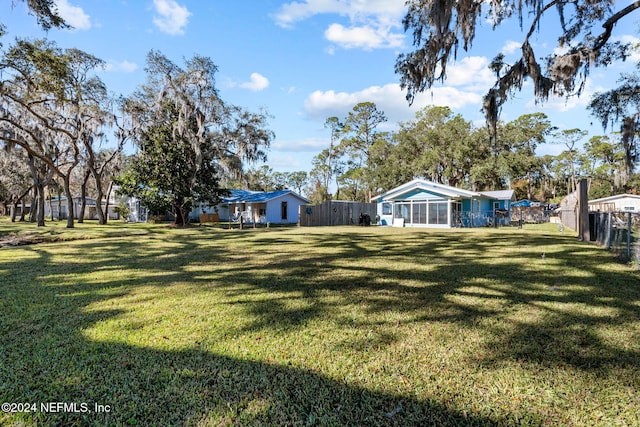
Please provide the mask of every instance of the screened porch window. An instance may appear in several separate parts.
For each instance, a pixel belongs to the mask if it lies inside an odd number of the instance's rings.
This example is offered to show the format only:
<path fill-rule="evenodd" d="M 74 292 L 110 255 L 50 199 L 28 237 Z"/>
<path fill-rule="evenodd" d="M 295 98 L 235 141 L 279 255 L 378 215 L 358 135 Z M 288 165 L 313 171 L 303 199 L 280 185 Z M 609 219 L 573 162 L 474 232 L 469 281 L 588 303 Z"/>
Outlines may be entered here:
<path fill-rule="evenodd" d="M 396 203 L 395 207 L 395 211 L 394 218 L 398 218 L 399 219 L 403 218 L 405 222 L 406 223 L 410 223 L 411 216 L 410 214 L 411 208 L 411 204 L 409 203 Z"/>
<path fill-rule="evenodd" d="M 433 202 L 429 204 L 429 224 L 435 225 L 438 224 L 448 224 L 448 202 Z"/>
<path fill-rule="evenodd" d="M 414 203 L 412 207 L 413 208 L 412 221 L 415 224 L 427 224 L 427 219 L 428 203 L 424 202 L 420 202 L 418 203 Z"/>
<path fill-rule="evenodd" d="M 448 224 L 448 201 L 417 201 L 413 202 L 395 202 L 394 218 L 403 219 L 406 224 L 429 225 L 444 225 Z"/>

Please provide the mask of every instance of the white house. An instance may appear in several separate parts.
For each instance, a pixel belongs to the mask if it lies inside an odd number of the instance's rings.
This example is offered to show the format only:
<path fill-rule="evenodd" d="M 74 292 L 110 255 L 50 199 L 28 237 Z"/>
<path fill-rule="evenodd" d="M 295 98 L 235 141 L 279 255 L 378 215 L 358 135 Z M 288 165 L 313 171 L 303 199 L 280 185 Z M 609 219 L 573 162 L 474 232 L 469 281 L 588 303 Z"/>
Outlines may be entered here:
<path fill-rule="evenodd" d="M 511 204 L 514 199 L 514 190 L 507 190 L 480 192 L 476 192 L 465 190 L 434 182 L 420 179 L 415 179 L 371 199 L 378 204 L 378 213 L 380 224 L 385 225 L 440 228 L 459 227 L 473 227 L 493 225 L 508 225 L 510 221 L 510 214 Z"/>
<path fill-rule="evenodd" d="M 130 222 L 147 222 L 149 214 L 148 209 L 144 205 L 139 198 L 135 197 L 129 197 L 125 199 L 125 203 L 129 210 L 129 217 L 126 219 Z"/>
<path fill-rule="evenodd" d="M 218 214 L 220 221 L 237 221 L 241 215 L 244 223 L 296 224 L 299 220 L 300 205 L 310 204 L 309 200 L 290 190 L 284 190 L 265 192 L 242 190 L 229 190 L 229 196 L 223 197 L 221 202 L 218 206 L 195 205 L 190 214 L 192 220 L 198 219 L 201 214 Z"/>
<path fill-rule="evenodd" d="M 67 199 L 65 195 L 60 198 L 54 197 L 52 199 L 45 202 L 45 217 L 53 217 L 59 219 L 68 219 L 68 214 Z M 95 198 L 86 196 L 85 199 L 85 208 L 84 219 L 98 219 L 97 210 L 97 203 Z M 81 206 L 81 197 L 73 196 L 74 214 L 75 219 L 79 219 L 79 217 Z M 109 202 L 109 206 L 108 219 L 117 219 L 118 215 L 114 209 L 116 204 L 113 198 Z M 106 206 L 106 201 L 102 201 L 103 212 Z"/>
<path fill-rule="evenodd" d="M 590 211 L 613 212 L 614 211 L 640 212 L 640 195 L 624 194 L 617 195 L 591 200 L 588 203 Z"/>

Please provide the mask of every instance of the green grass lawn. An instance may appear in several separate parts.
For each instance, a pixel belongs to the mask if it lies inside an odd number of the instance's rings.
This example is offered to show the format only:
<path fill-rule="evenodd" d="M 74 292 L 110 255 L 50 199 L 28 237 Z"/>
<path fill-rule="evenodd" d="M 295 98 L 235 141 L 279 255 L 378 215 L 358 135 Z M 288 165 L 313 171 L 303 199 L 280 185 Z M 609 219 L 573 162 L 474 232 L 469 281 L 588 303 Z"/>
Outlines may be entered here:
<path fill-rule="evenodd" d="M 579 242 L 571 232 L 559 233 L 556 226 L 469 230 L 432 230 L 361 227 L 225 230 L 209 226 L 186 228 L 113 223 L 105 227 L 83 223 L 69 233 L 56 225 L 37 232 L 58 233 L 74 240 L 1 248 L 0 257 L 0 402 L 36 403 L 36 412 L 0 413 L 1 425 L 195 425 L 550 425 L 640 425 L 640 273 L 592 245 Z M 12 224 L 0 221 L 0 235 L 37 230 L 33 225 Z M 58 412 L 41 411 L 50 402 L 76 403 Z"/>

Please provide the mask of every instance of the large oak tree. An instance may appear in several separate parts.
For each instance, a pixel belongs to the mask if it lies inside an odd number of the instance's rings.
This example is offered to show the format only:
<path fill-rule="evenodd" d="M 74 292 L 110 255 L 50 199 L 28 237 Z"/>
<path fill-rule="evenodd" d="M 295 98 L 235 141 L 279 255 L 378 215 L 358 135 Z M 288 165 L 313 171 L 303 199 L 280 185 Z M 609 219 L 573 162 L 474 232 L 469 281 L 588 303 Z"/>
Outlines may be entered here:
<path fill-rule="evenodd" d="M 483 1 L 477 0 L 460 1 L 448 0 L 407 0 L 408 11 L 403 21 L 406 31 L 412 31 L 414 51 L 398 55 L 395 71 L 400 75 L 401 86 L 407 90 L 407 98 L 411 101 L 416 94 L 429 88 L 436 82 L 446 79 L 447 65 L 455 59 L 459 48 L 466 50 L 471 49 L 478 27 L 489 19 L 493 24 L 494 29 L 510 18 L 517 18 L 526 32 L 521 45 L 521 57 L 512 64 L 505 63 L 502 55 L 498 54 L 491 65 L 496 74 L 496 84 L 488 91 L 484 99 L 484 110 L 492 136 L 496 136 L 499 111 L 512 92 L 521 90 L 526 79 L 530 79 L 533 83 L 535 97 L 539 100 L 545 100 L 552 94 L 564 95 L 580 93 L 591 68 L 598 66 L 606 66 L 616 59 L 625 59 L 630 46 L 616 41 L 612 38 L 616 23 L 640 9 L 640 1 L 634 1 L 629 4 L 612 0 L 524 0 L 520 1 L 498 0 Z M 558 19 L 558 49 L 541 61 L 530 39 L 545 20 Z"/>
<path fill-rule="evenodd" d="M 194 202 L 217 203 L 224 191 L 220 187 L 220 182 L 242 174 L 244 162 L 264 161 L 273 135 L 267 127 L 267 115 L 248 112 L 239 107 L 222 102 L 215 84 L 215 75 L 217 68 L 210 58 L 199 56 L 186 60 L 184 67 L 178 66 L 159 52 L 151 51 L 147 58 L 147 82 L 126 102 L 126 109 L 131 118 L 131 131 L 132 139 L 139 149 L 128 176 L 122 183 L 124 193 L 141 197 L 149 202 L 165 200 L 173 207 L 176 225 L 184 225 L 188 220 L 188 212 Z"/>
<path fill-rule="evenodd" d="M 106 97 L 106 88 L 100 79 L 92 73 L 103 64 L 101 60 L 78 49 L 61 49 L 52 42 L 45 40 L 28 41 L 19 39 L 0 57 L 0 141 L 6 147 L 19 146 L 27 153 L 31 166 L 38 164 L 43 165 L 61 179 L 67 200 L 68 213 L 67 227 L 72 228 L 74 224 L 74 205 L 70 182 L 74 170 L 80 161 L 83 147 L 102 131 L 106 118 L 102 103 Z M 38 225 L 44 225 L 43 209 L 45 180 L 37 179 L 34 172 L 34 188 L 38 197 L 39 216 Z"/>

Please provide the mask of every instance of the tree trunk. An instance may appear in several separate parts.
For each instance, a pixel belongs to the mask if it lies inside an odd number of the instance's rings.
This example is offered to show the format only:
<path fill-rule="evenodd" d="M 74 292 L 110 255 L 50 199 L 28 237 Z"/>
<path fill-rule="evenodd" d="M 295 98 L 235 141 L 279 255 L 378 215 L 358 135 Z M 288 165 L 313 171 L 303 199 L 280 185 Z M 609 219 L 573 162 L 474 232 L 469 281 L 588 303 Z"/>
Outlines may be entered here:
<path fill-rule="evenodd" d="M 48 187 L 49 191 L 49 197 L 48 202 L 49 200 L 50 216 L 51 222 L 54 222 L 53 203 L 52 196 L 50 187 Z"/>
<path fill-rule="evenodd" d="M 633 142 L 637 131 L 635 123 L 635 117 L 624 117 L 621 133 L 622 133 L 622 142 L 625 153 L 625 157 L 624 161 L 625 167 L 625 177 L 623 185 L 626 185 L 630 179 L 632 177 L 635 165 L 635 158 L 636 150 Z"/>
<path fill-rule="evenodd" d="M 64 189 L 67 200 L 68 215 L 66 228 L 74 228 L 74 203 L 70 187 L 70 174 L 62 176 Z"/>
<path fill-rule="evenodd" d="M 11 209 L 10 214 L 11 221 L 13 224 L 16 220 L 18 205 L 18 204 L 20 200 L 15 198 L 11 205 Z"/>
<path fill-rule="evenodd" d="M 175 215 L 175 220 L 174 224 L 177 226 L 184 226 L 188 221 L 187 213 L 185 209 L 185 200 L 181 197 L 176 197 L 174 201 Z"/>
<path fill-rule="evenodd" d="M 32 205 L 30 211 L 30 218 L 32 222 L 36 221 L 38 226 L 45 226 L 45 194 L 44 189 L 50 183 L 53 176 L 53 171 L 49 169 L 47 165 L 41 162 L 38 167 L 36 164 L 36 158 L 29 154 L 28 158 L 28 162 L 32 177 L 34 195 Z M 37 211 L 37 215 L 34 217 L 34 211 Z"/>
<path fill-rule="evenodd" d="M 24 196 L 21 200 L 21 209 L 19 221 L 22 222 L 26 221 L 25 220 L 26 212 L 26 205 Z"/>
<path fill-rule="evenodd" d="M 83 223 L 86 207 L 86 190 L 87 182 L 89 178 L 90 174 L 90 170 L 86 170 L 84 178 L 83 181 L 81 185 L 81 203 L 78 221 L 78 223 Z"/>
<path fill-rule="evenodd" d="M 110 197 L 113 187 L 113 182 L 110 182 L 107 193 L 106 198 L 105 205 L 105 209 L 104 224 L 107 224 L 109 217 Z"/>
<path fill-rule="evenodd" d="M 45 226 L 45 197 L 44 186 L 37 189 L 37 215 L 36 215 L 38 227 Z"/>
<path fill-rule="evenodd" d="M 102 208 L 102 199 L 104 195 L 102 187 L 102 173 L 97 170 L 94 165 L 90 165 L 89 167 L 95 183 L 97 195 L 96 200 L 96 212 L 98 219 L 99 224 L 103 225 L 107 223 L 108 217 L 108 207 L 105 213 Z M 92 155 L 90 156 L 92 164 L 95 161 Z"/>
<path fill-rule="evenodd" d="M 182 208 L 178 207 L 175 212 L 175 220 L 174 224 L 177 226 L 183 226 L 185 225 L 184 214 Z"/>
<path fill-rule="evenodd" d="M 37 223 L 37 218 L 36 213 L 38 209 L 38 199 L 39 187 L 39 183 L 36 183 L 38 184 L 34 186 L 34 193 L 31 202 L 29 213 L 29 222 L 33 223 Z"/>
<path fill-rule="evenodd" d="M 183 209 L 182 207 L 177 205 L 175 208 L 175 219 L 174 224 L 177 226 L 183 226 L 185 225 L 185 221 Z"/>
<path fill-rule="evenodd" d="M 32 200 L 29 215 L 30 215 L 29 222 L 36 223 L 38 227 L 45 226 L 45 205 L 46 201 L 44 187 L 39 181 L 33 186 L 34 194 Z M 26 209 L 23 207 L 23 216 L 25 213 Z"/>
<path fill-rule="evenodd" d="M 18 210 L 18 205 L 22 202 L 23 207 L 22 208 L 22 212 L 24 212 L 24 198 L 31 192 L 32 188 L 32 187 L 27 190 L 20 196 L 13 195 L 12 199 L 11 210 L 11 222 L 15 222 Z M 21 220 L 24 220 L 24 217 L 22 216 Z"/>
<path fill-rule="evenodd" d="M 98 217 L 98 221 L 100 225 L 103 225 L 107 223 L 106 219 L 105 214 L 102 208 L 102 200 L 104 196 L 102 190 L 102 186 L 97 184 L 96 210 L 96 212 Z"/>
<path fill-rule="evenodd" d="M 62 194 L 58 185 L 57 188 L 57 194 L 58 200 L 57 198 L 58 204 L 58 220 L 59 222 L 62 218 L 62 202 L 61 197 L 62 199 Z"/>

